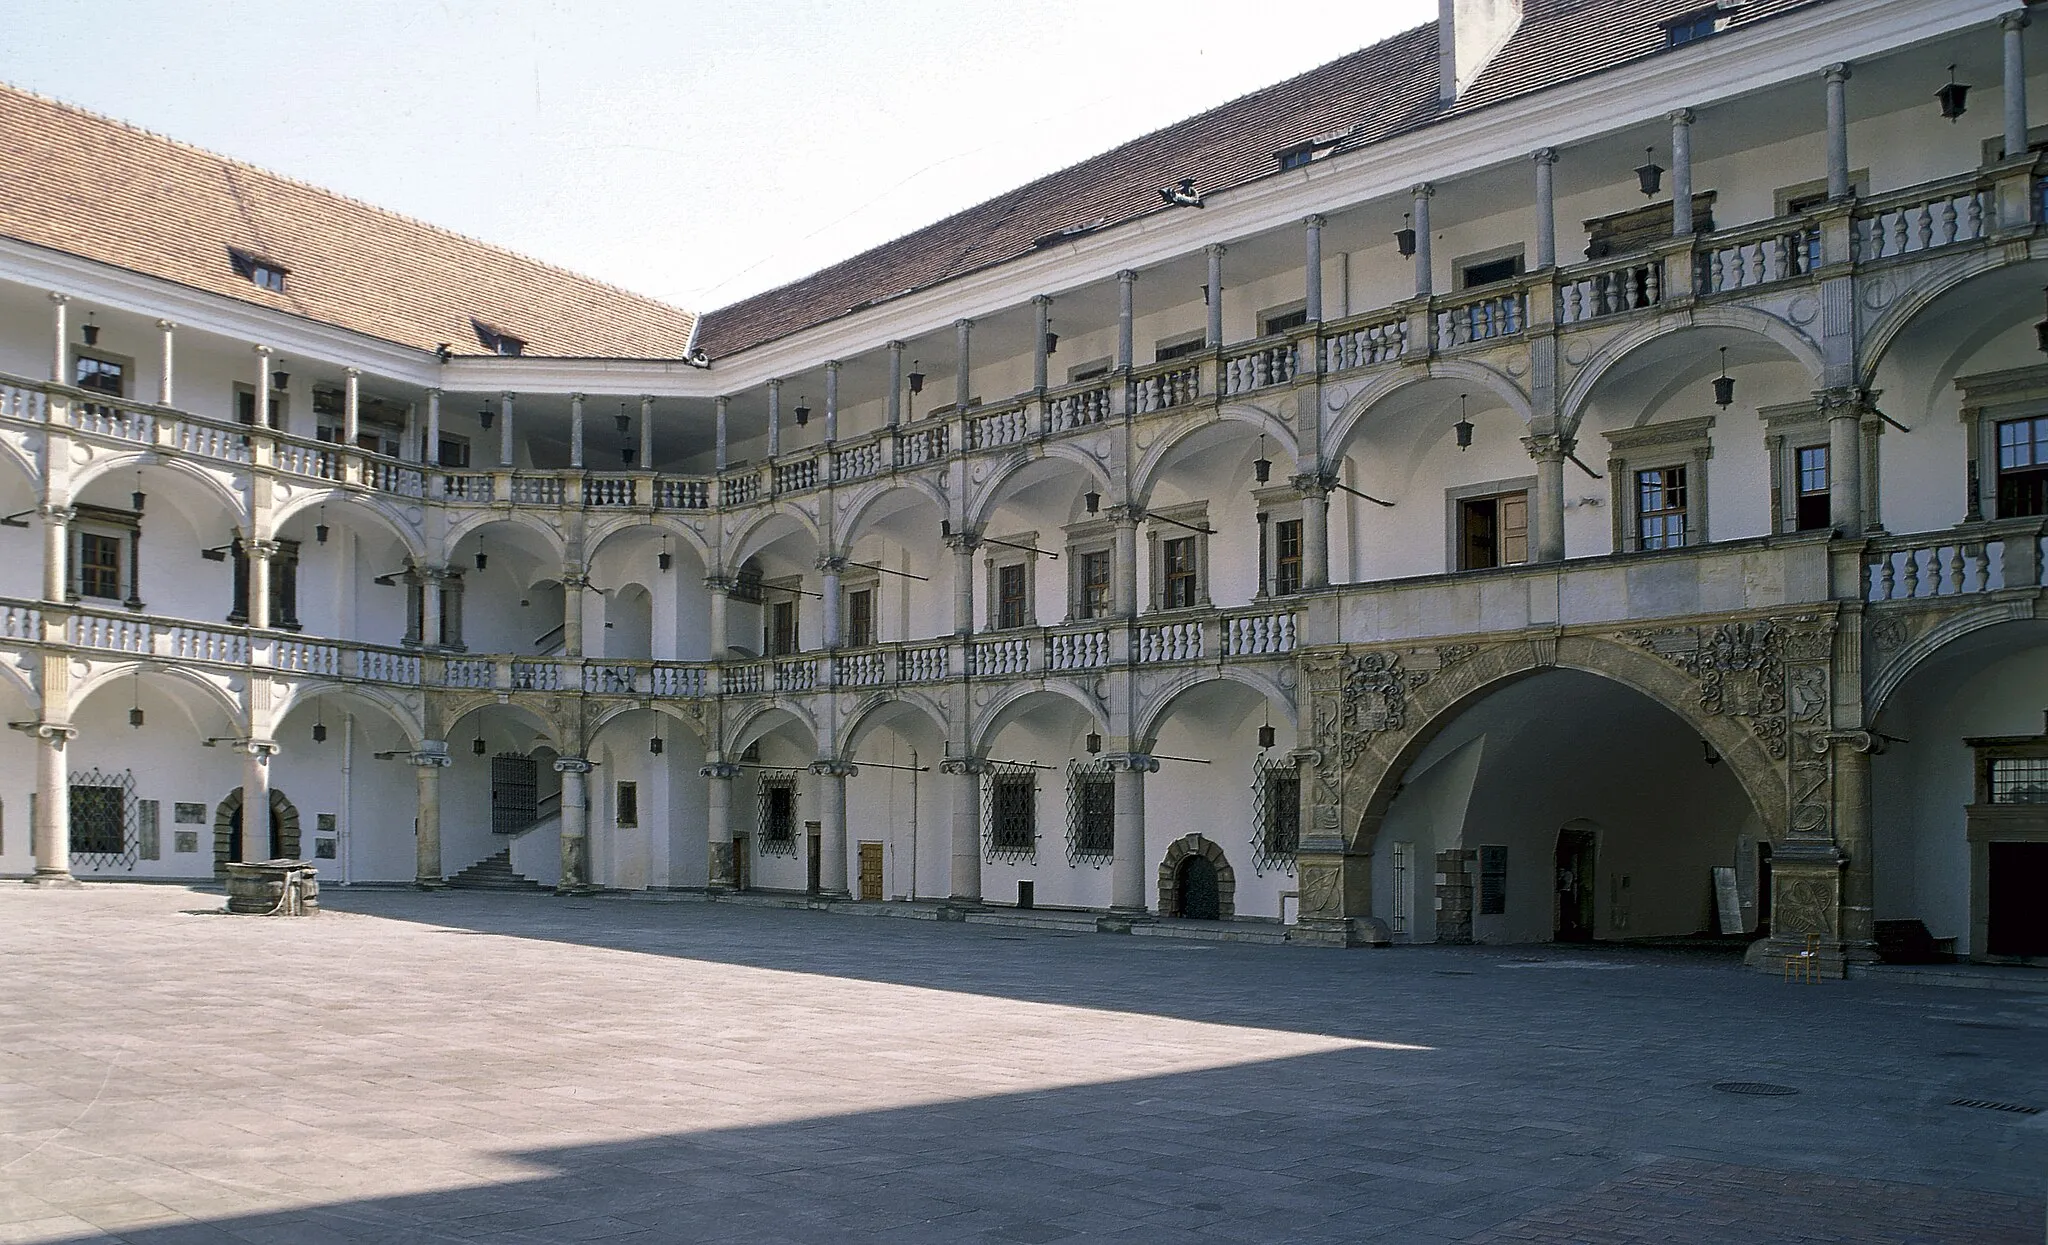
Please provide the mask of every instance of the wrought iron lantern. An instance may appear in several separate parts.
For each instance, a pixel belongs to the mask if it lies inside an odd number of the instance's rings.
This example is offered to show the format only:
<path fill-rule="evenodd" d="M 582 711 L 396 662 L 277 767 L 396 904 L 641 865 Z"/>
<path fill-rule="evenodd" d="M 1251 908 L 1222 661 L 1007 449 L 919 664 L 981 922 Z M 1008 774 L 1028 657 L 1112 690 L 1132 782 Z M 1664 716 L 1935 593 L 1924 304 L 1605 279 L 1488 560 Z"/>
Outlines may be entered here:
<path fill-rule="evenodd" d="M 93 321 L 92 315 L 89 313 L 85 322 L 81 327 L 82 342 L 87 346 L 95 346 L 99 340 L 100 328 Z"/>
<path fill-rule="evenodd" d="M 1949 82 L 1940 88 L 1935 94 L 1940 106 L 1942 117 L 1955 123 L 1966 111 L 1966 99 L 1970 85 L 1957 83 L 1955 75 L 1955 67 L 1952 63 L 1949 67 Z"/>
<path fill-rule="evenodd" d="M 1404 225 L 1394 233 L 1399 254 L 1403 257 L 1412 257 L 1417 251 L 1417 235 L 1411 224 L 1412 214 L 1404 213 Z"/>
<path fill-rule="evenodd" d="M 1467 395 L 1460 394 L 1460 418 L 1453 428 L 1458 448 L 1462 451 L 1470 448 L 1473 441 L 1474 426 L 1467 416 Z"/>
<path fill-rule="evenodd" d="M 792 410 L 798 427 L 807 425 L 811 412 L 805 397 L 800 396 L 798 403 Z"/>
<path fill-rule="evenodd" d="M 1721 375 L 1713 382 L 1714 398 L 1716 405 L 1724 409 L 1731 405 L 1734 399 L 1735 380 L 1727 374 L 1727 347 L 1723 346 L 1720 350 L 1721 360 Z"/>
<path fill-rule="evenodd" d="M 481 428 L 487 431 L 493 427 L 496 412 L 487 404 L 479 412 L 478 417 Z"/>
<path fill-rule="evenodd" d="M 480 736 L 473 738 L 471 745 L 471 751 L 473 755 L 482 756 L 486 754 L 488 746 L 486 740 Z"/>
<path fill-rule="evenodd" d="M 1646 148 L 1646 162 L 1634 170 L 1638 177 L 1641 190 L 1646 197 L 1654 197 L 1659 193 L 1661 186 L 1661 175 L 1665 170 L 1654 162 L 1654 148 Z"/>
<path fill-rule="evenodd" d="M 914 395 L 921 394 L 927 376 L 919 370 L 919 361 L 914 359 L 912 369 L 907 377 L 908 389 L 910 393 Z"/>

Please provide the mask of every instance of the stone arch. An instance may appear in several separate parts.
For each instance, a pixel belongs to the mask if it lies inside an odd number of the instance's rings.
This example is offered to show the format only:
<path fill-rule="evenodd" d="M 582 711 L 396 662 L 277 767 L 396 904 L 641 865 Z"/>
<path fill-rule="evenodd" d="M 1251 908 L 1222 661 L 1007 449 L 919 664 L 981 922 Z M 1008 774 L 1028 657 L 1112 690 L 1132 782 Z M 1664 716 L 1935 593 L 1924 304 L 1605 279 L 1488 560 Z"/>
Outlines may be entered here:
<path fill-rule="evenodd" d="M 515 506 L 509 510 L 487 509 L 463 516 L 450 525 L 440 541 L 441 557 L 445 561 L 453 557 L 463 540 L 484 527 L 500 523 L 509 524 L 539 536 L 558 565 L 565 560 L 567 543 L 562 533 L 539 518 Z"/>
<path fill-rule="evenodd" d="M 595 562 L 605 543 L 614 537 L 642 528 L 651 529 L 661 534 L 676 537 L 708 569 L 712 564 L 712 550 L 703 535 L 688 524 L 665 514 L 646 515 L 630 514 L 608 515 L 586 528 L 583 537 L 586 563 Z"/>
<path fill-rule="evenodd" d="M 197 690 L 226 716 L 229 724 L 244 722 L 244 709 L 233 695 L 220 685 L 206 678 L 202 671 L 177 664 L 161 664 L 154 661 L 130 661 L 109 664 L 93 671 L 89 677 L 73 686 L 68 712 L 74 718 L 90 697 L 101 689 L 123 678 L 139 674 L 146 677 L 163 676 Z"/>
<path fill-rule="evenodd" d="M 344 488 L 298 489 L 294 495 L 278 505 L 272 513 L 271 530 L 273 534 L 283 528 L 287 521 L 306 511 L 325 505 L 349 507 L 374 516 L 400 543 L 406 556 L 417 563 L 426 560 L 427 548 L 415 525 L 395 506 L 379 494 Z"/>
<path fill-rule="evenodd" d="M 810 734 L 814 749 L 821 737 L 817 723 L 806 705 L 799 701 L 778 699 L 758 703 L 750 707 L 727 726 L 724 733 L 725 745 L 720 750 L 724 756 L 736 756 L 781 723 L 773 722 L 755 729 L 765 716 L 777 715 L 800 726 Z"/>
<path fill-rule="evenodd" d="M 913 474 L 886 481 L 873 482 L 863 486 L 844 507 L 834 525 L 838 547 L 832 553 L 841 556 L 849 556 L 859 540 L 864 536 L 871 514 L 877 506 L 893 494 L 912 493 L 930 502 L 941 517 L 947 513 L 947 500 L 943 490 L 920 475 Z"/>
<path fill-rule="evenodd" d="M 108 453 L 81 468 L 68 481 L 66 505 L 73 501 L 89 486 L 103 477 L 118 471 L 146 468 L 162 470 L 194 482 L 228 511 L 231 523 L 239 529 L 245 528 L 249 508 L 246 497 L 216 475 L 180 457 L 162 456 L 150 450 L 127 451 L 120 450 Z"/>
<path fill-rule="evenodd" d="M 1948 654 L 1951 646 L 1978 632 L 2010 622 L 2027 621 L 2036 617 L 2031 601 L 2004 601 L 1963 611 L 1944 619 L 1923 635 L 1910 639 L 1888 660 L 1873 670 L 1864 693 L 1865 722 L 1875 722 L 1899 690 L 1926 665 Z M 1874 654 L 1881 650 L 1873 643 L 1868 650 Z M 1879 619 L 1873 626 L 1882 625 L 1887 620 Z"/>
<path fill-rule="evenodd" d="M 234 863 L 233 846 L 236 816 L 242 811 L 245 795 L 242 786 L 231 789 L 216 808 L 214 822 L 213 874 L 217 878 L 226 877 L 226 864 Z M 301 829 L 298 809 L 280 788 L 272 787 L 269 792 L 270 810 L 281 859 L 300 859 Z M 242 830 L 245 835 L 249 832 L 245 823 Z"/>
<path fill-rule="evenodd" d="M 940 706 L 924 693 L 904 689 L 899 692 L 877 693 L 868 697 L 847 714 L 844 726 L 839 732 L 841 759 L 851 759 L 863 733 L 880 724 L 879 713 L 890 708 L 901 708 L 924 718 L 941 740 L 947 739 L 947 715 Z"/>
<path fill-rule="evenodd" d="M 45 443 L 39 434 L 31 433 L 18 438 L 0 435 L 0 461 L 8 462 L 19 468 L 31 488 L 36 488 L 45 476 L 44 466 L 38 459 L 36 448 Z"/>
<path fill-rule="evenodd" d="M 1227 921 L 1234 917 L 1235 874 L 1221 847 L 1200 833 L 1190 833 L 1170 843 L 1158 871 L 1158 909 L 1163 916 L 1182 916 L 1179 880 L 1182 865 L 1190 857 L 1201 857 L 1209 862 L 1216 871 L 1218 898 L 1218 919 Z"/>
<path fill-rule="evenodd" d="M 463 723 L 474 714 L 495 708 L 504 709 L 514 717 L 533 727 L 544 743 L 562 755 L 570 755 L 574 752 L 567 744 L 575 735 L 553 716 L 515 702 L 500 701 L 495 693 L 484 692 L 443 703 L 435 714 L 441 724 L 434 731 L 443 740 L 451 739 Z"/>
<path fill-rule="evenodd" d="M 779 505 L 750 517 L 724 541 L 724 566 L 733 572 L 771 543 L 794 531 L 805 535 L 815 548 L 823 548 L 823 540 L 816 521 L 811 516 L 795 506 Z"/>
<path fill-rule="evenodd" d="M 1600 344 L 1559 398 L 1560 423 L 1568 436 L 1576 431 L 1585 406 L 1604 379 L 1632 353 L 1666 337 L 1685 332 L 1717 328 L 1745 332 L 1768 339 L 1807 372 L 1815 389 L 1823 385 L 1824 364 L 1819 347 L 1796 328 L 1775 316 L 1734 303 L 1700 307 L 1683 318 L 1664 316 L 1624 329 Z"/>
<path fill-rule="evenodd" d="M 1078 688 L 1056 681 L 1047 681 L 1040 684 L 1022 684 L 1008 688 L 986 707 L 975 720 L 970 735 L 972 753 L 985 756 L 995 737 L 1021 713 L 1020 705 L 1037 696 L 1046 695 L 1071 702 L 1084 714 L 1093 727 L 1099 728 L 1108 725 L 1098 705 Z"/>
<path fill-rule="evenodd" d="M 317 699 L 345 705 L 352 701 L 384 713 L 400 731 L 409 747 L 416 747 L 426 737 L 424 724 L 418 712 L 397 697 L 375 685 L 314 680 L 291 682 L 283 697 L 273 703 L 273 718 L 280 725 L 293 712 Z"/>
<path fill-rule="evenodd" d="M 1595 636 L 1568 636 L 1488 645 L 1469 655 L 1461 654 L 1419 682 L 1399 669 L 1399 654 L 1371 654 L 1383 661 L 1369 676 L 1401 691 L 1401 726 L 1375 733 L 1358 749 L 1355 761 L 1343 772 L 1336 810 L 1338 826 L 1314 826 L 1317 834 L 1342 830 L 1350 853 L 1372 854 L 1379 830 L 1411 764 L 1426 746 L 1470 706 L 1510 683 L 1553 669 L 1570 669 L 1605 678 L 1636 691 L 1681 718 L 1724 758 L 1773 842 L 1780 840 L 1789 826 L 1789 795 L 1785 767 L 1762 738 L 1735 718 L 1702 711 L 1700 680 L 1647 650 Z"/>
<path fill-rule="evenodd" d="M 656 699 L 644 703 L 628 701 L 607 706 L 588 723 L 587 734 L 594 741 L 607 726 L 619 718 L 631 713 L 648 710 L 669 718 L 683 725 L 700 744 L 708 744 L 708 732 L 701 716 L 690 711 L 690 707 L 675 702 Z"/>
<path fill-rule="evenodd" d="M 1058 460 L 1074 464 L 1084 472 L 1092 484 L 1104 491 L 1112 489 L 1114 483 L 1107 469 L 1078 446 L 1064 443 L 1042 446 L 1037 452 L 1019 452 L 994 470 L 986 483 L 968 504 L 966 524 L 970 529 L 978 530 L 985 525 L 1003 499 L 1010 484 L 1020 475 Z"/>
<path fill-rule="evenodd" d="M 1191 439 L 1228 425 L 1243 425 L 1252 429 L 1251 435 L 1263 434 L 1277 443 L 1268 450 L 1267 457 L 1279 465 L 1283 476 L 1292 474 L 1292 466 L 1297 456 L 1297 443 L 1293 430 L 1257 406 L 1223 406 L 1211 416 L 1189 421 L 1171 430 L 1147 451 L 1128 473 L 1134 498 L 1142 504 L 1148 502 L 1155 488 L 1183 445 Z"/>
<path fill-rule="evenodd" d="M 1404 368 L 1370 380 L 1344 402 L 1322 443 L 1324 460 L 1335 461 L 1375 406 L 1403 390 L 1432 381 L 1464 381 L 1486 390 L 1510 409 L 1527 426 L 1534 414 L 1530 399 L 1512 379 L 1497 369 L 1470 359 L 1432 360 L 1424 366 Z"/>
<path fill-rule="evenodd" d="M 1858 385 L 1872 387 L 1891 349 L 1931 306 L 1950 293 L 1980 277 L 2013 266 L 2000 250 L 1979 250 L 1969 255 L 1953 257 L 1940 265 L 1932 277 L 1916 282 L 1861 332 L 1858 365 Z M 2040 282 L 2036 279 L 2028 282 L 2030 290 Z"/>
<path fill-rule="evenodd" d="M 1296 709 L 1292 688 L 1258 669 L 1239 666 L 1184 671 L 1147 699 L 1136 719 L 1138 726 L 1133 735 L 1148 749 L 1153 744 L 1179 698 L 1192 689 L 1219 682 L 1238 683 L 1292 716 Z"/>

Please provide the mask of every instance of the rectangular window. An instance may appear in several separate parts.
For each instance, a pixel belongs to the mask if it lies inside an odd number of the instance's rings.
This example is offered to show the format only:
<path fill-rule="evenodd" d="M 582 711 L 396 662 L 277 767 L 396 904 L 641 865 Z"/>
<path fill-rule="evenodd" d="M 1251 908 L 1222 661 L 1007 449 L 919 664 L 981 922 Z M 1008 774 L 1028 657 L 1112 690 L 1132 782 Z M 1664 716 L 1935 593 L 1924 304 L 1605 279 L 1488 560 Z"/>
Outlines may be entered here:
<path fill-rule="evenodd" d="M 437 456 L 434 461 L 439 466 L 450 469 L 467 469 L 471 462 L 469 442 L 464 438 L 442 436 L 439 441 Z"/>
<path fill-rule="evenodd" d="M 762 786 L 760 836 L 764 850 L 776 847 L 791 848 L 795 841 L 797 789 L 793 778 L 763 778 Z"/>
<path fill-rule="evenodd" d="M 1286 310 L 1276 310 L 1262 315 L 1260 319 L 1260 336 L 1270 336 L 1289 332 L 1304 327 L 1307 323 L 1307 313 L 1305 305 Z"/>
<path fill-rule="evenodd" d="M 1205 336 L 1198 335 L 1184 340 L 1161 343 L 1155 349 L 1155 362 L 1163 362 L 1198 354 L 1207 349 L 1207 344 Z"/>
<path fill-rule="evenodd" d="M 1001 629 L 1018 628 L 1027 625 L 1026 565 L 1020 563 L 997 567 L 997 627 Z"/>
<path fill-rule="evenodd" d="M 1681 17 L 1666 23 L 1667 47 L 1678 47 L 1713 36 L 1719 31 L 1722 16 L 1718 9 L 1707 9 Z"/>
<path fill-rule="evenodd" d="M 1999 422 L 1996 427 L 1998 454 L 1997 515 L 2000 519 L 2048 515 L 2048 416 Z"/>
<path fill-rule="evenodd" d="M 1192 536 L 1164 540 L 1161 544 L 1163 583 L 1162 607 L 1166 609 L 1191 608 L 1198 604 L 1198 579 L 1196 539 Z"/>
<path fill-rule="evenodd" d="M 1111 773 L 1078 769 L 1072 772 L 1073 802 L 1069 859 L 1097 861 L 1112 858 L 1114 835 L 1114 781 Z"/>
<path fill-rule="evenodd" d="M 1796 500 L 1796 530 L 1804 531 L 1831 528 L 1829 446 L 1800 447 L 1796 452 L 1797 491 Z"/>
<path fill-rule="evenodd" d="M 1642 470 L 1635 473 L 1639 546 L 1643 549 L 1677 548 L 1686 545 L 1686 468 L 1679 466 Z"/>
<path fill-rule="evenodd" d="M 865 647 L 875 644 L 874 589 L 864 588 L 849 592 L 846 599 L 847 613 L 845 642 L 851 647 Z"/>
<path fill-rule="evenodd" d="M 615 806 L 617 826 L 627 828 L 637 827 L 638 817 L 637 783 L 633 781 L 618 781 L 616 785 Z"/>
<path fill-rule="evenodd" d="M 269 558 L 270 617 L 265 626 L 295 631 L 300 625 L 296 612 L 296 594 L 299 560 L 299 542 L 294 540 L 276 541 L 277 547 Z M 249 623 L 249 563 L 241 541 L 237 539 L 231 547 L 234 564 L 231 608 L 227 621 L 239 623 Z"/>
<path fill-rule="evenodd" d="M 1300 781 L 1298 769 L 1291 766 L 1262 768 L 1261 779 L 1264 785 L 1264 824 L 1261 828 L 1264 840 L 1264 854 L 1268 860 L 1293 860 L 1298 848 L 1300 817 Z"/>
<path fill-rule="evenodd" d="M 1464 267 L 1461 278 L 1463 288 L 1477 287 L 1511 279 L 1523 272 L 1523 260 L 1520 254 L 1469 264 Z"/>
<path fill-rule="evenodd" d="M 2003 757 L 1990 760 L 1989 779 L 1990 802 L 1996 804 L 2048 804 L 2048 757 Z"/>
<path fill-rule="evenodd" d="M 768 630 L 766 647 L 768 657 L 790 656 L 798 651 L 798 626 L 797 603 L 793 601 L 775 601 L 768 606 Z"/>
<path fill-rule="evenodd" d="M 238 386 L 235 395 L 236 419 L 241 424 L 251 426 L 255 424 L 256 398 L 253 390 L 245 386 Z M 267 427 L 275 429 L 281 427 L 285 417 L 286 394 L 273 390 L 269 400 Z"/>
<path fill-rule="evenodd" d="M 121 599 L 121 562 L 123 541 L 118 537 L 83 532 L 79 539 L 79 591 L 81 596 L 115 600 Z"/>
<path fill-rule="evenodd" d="M 1029 856 L 1035 852 L 1036 779 L 1034 773 L 993 773 L 990 784 L 990 852 L 992 856 Z"/>
<path fill-rule="evenodd" d="M 1112 560 L 1109 550 L 1083 552 L 1078 555 L 1079 599 L 1075 613 L 1077 617 L 1085 619 L 1107 617 L 1111 607 L 1111 584 Z"/>
<path fill-rule="evenodd" d="M 1273 526 L 1273 541 L 1274 557 L 1273 590 L 1277 596 L 1300 592 L 1303 582 L 1303 556 L 1302 523 L 1297 519 L 1276 521 Z"/>
<path fill-rule="evenodd" d="M 78 388 L 119 398 L 125 394 L 125 368 L 123 364 L 105 359 L 83 355 L 79 355 L 76 360 L 74 382 Z"/>
<path fill-rule="evenodd" d="M 517 834 L 533 825 L 538 818 L 538 762 L 532 757 L 514 754 L 501 754 L 492 757 L 490 773 L 491 829 L 494 834 Z"/>
<path fill-rule="evenodd" d="M 1528 495 L 1526 490 L 1493 496 L 1463 499 L 1459 504 L 1460 542 L 1459 569 L 1465 570 L 1525 564 L 1528 559 Z"/>
<path fill-rule="evenodd" d="M 1507 895 L 1507 850 L 1506 846 L 1482 845 L 1480 849 L 1480 879 L 1479 914 L 1484 915 L 1504 915 Z"/>
<path fill-rule="evenodd" d="M 125 828 L 125 790 L 119 785 L 71 785 L 70 790 L 70 849 L 75 854 L 120 855 L 124 850 Z"/>

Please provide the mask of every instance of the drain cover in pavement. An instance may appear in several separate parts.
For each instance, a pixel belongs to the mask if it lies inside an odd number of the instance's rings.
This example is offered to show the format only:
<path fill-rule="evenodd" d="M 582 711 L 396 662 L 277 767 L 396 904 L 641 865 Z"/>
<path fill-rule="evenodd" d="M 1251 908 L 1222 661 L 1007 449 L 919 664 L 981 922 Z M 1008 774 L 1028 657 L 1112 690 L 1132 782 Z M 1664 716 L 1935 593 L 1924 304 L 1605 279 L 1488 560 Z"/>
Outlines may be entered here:
<path fill-rule="evenodd" d="M 1951 1105 L 1962 1107 L 2032 1115 L 2041 1113 L 2041 1108 L 2026 1105 L 1984 1100 L 1960 1098 L 1952 1101 Z"/>
<path fill-rule="evenodd" d="M 1732 1081 L 1716 1083 L 1712 1086 L 1714 1090 L 1727 1093 L 1757 1096 L 1782 1096 L 1793 1095 L 1799 1092 L 1796 1088 L 1771 1083 Z"/>

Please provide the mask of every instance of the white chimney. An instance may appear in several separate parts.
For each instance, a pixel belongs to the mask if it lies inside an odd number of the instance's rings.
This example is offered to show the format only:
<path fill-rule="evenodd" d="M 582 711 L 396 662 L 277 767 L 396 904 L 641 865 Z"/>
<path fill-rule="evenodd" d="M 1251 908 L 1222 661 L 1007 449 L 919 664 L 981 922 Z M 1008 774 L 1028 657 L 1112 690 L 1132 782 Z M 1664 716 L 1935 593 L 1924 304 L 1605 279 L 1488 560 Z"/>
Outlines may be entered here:
<path fill-rule="evenodd" d="M 1440 100 L 1447 105 L 1460 98 L 1517 29 L 1523 17 L 1523 0 L 1439 0 Z"/>

